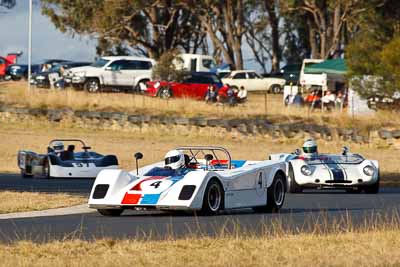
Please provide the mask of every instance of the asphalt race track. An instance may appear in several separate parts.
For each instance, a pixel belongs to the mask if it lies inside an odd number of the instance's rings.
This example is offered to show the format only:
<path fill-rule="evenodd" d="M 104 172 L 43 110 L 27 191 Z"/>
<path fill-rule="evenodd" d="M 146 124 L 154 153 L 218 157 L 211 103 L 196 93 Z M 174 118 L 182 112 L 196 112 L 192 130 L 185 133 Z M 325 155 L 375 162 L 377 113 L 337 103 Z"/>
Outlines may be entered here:
<path fill-rule="evenodd" d="M 313 191 L 300 194 L 288 194 L 283 208 L 279 214 L 254 213 L 251 209 L 246 209 L 229 211 L 217 216 L 197 216 L 193 214 L 159 212 L 155 211 L 125 211 L 121 217 L 103 217 L 96 212 L 85 214 L 0 220 L 0 240 L 4 242 L 10 242 L 23 239 L 28 239 L 38 242 L 42 242 L 54 239 L 79 238 L 91 240 L 101 238 L 125 238 L 129 237 L 159 239 L 174 237 L 184 237 L 189 235 L 214 236 L 223 233 L 244 233 L 261 234 L 272 229 L 274 225 L 279 224 L 283 227 L 298 232 L 314 229 L 316 224 L 323 224 L 332 225 L 335 221 L 345 228 L 348 223 L 358 227 L 373 219 L 389 217 L 394 213 L 399 214 L 400 206 L 400 188 L 382 188 L 380 193 L 376 195 L 356 194 L 348 194 L 338 191 Z M 0 190 L 55 192 L 67 192 L 88 195 L 94 180 L 72 180 L 22 179 L 18 175 L 2 174 L 0 178 Z"/>

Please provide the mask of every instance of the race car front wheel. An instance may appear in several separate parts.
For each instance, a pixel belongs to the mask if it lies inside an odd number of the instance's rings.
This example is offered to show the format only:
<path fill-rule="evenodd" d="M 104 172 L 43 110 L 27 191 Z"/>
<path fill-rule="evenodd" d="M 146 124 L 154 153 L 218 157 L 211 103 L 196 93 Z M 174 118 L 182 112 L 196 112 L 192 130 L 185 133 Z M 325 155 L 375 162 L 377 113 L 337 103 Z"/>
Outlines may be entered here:
<path fill-rule="evenodd" d="M 105 216 L 119 216 L 123 213 L 124 209 L 100 209 L 96 210 L 102 215 Z"/>
<path fill-rule="evenodd" d="M 223 209 L 224 194 L 223 189 L 221 185 L 216 179 L 212 179 L 208 184 L 205 191 L 203 201 L 203 205 L 201 210 L 201 214 L 212 215 L 216 214 L 221 210 Z"/>
<path fill-rule="evenodd" d="M 369 186 L 365 186 L 364 188 L 364 192 L 367 194 L 377 194 L 379 191 L 380 175 L 378 172 L 378 177 L 377 181 L 373 184 Z"/>

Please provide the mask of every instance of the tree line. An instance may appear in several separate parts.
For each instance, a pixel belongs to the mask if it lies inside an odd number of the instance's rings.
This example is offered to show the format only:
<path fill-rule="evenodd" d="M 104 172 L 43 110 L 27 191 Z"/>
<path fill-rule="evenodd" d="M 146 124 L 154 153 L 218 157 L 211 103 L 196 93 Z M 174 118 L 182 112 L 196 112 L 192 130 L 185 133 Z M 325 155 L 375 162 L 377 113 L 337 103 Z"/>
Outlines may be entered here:
<path fill-rule="evenodd" d="M 253 58 L 265 72 L 277 72 L 283 63 L 300 63 L 303 58 L 319 58 L 326 59 L 344 57 L 352 75 L 378 75 L 392 82 L 392 90 L 399 87 L 400 66 L 399 65 L 400 1 L 396 0 L 197 0 L 41 0 L 43 14 L 49 17 L 59 30 L 73 35 L 88 34 L 98 39 L 97 50 L 98 55 L 115 54 L 122 55 L 136 53 L 159 59 L 165 52 L 178 49 L 187 53 L 201 53 L 213 55 L 218 61 L 230 64 L 233 69 L 243 69 L 244 63 L 243 51 L 246 47 L 251 50 Z"/>

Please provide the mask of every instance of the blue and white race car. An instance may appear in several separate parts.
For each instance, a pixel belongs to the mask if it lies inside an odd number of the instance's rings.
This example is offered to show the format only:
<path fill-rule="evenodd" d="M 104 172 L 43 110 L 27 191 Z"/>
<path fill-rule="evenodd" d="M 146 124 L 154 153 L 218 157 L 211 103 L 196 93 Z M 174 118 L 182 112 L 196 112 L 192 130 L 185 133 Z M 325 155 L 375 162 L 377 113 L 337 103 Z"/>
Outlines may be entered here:
<path fill-rule="evenodd" d="M 118 158 L 114 155 L 102 155 L 94 151 L 90 151 L 91 147 L 88 147 L 82 140 L 76 139 L 57 139 L 50 141 L 46 154 L 39 154 L 31 151 L 23 150 L 19 151 L 17 158 L 22 177 L 27 178 L 35 176 L 39 176 L 47 178 L 95 178 L 102 169 L 118 169 Z M 79 143 L 82 147 L 82 151 L 75 152 L 75 144 Z M 70 143 L 64 151 L 64 142 Z"/>
<path fill-rule="evenodd" d="M 348 192 L 359 193 L 363 191 L 370 194 L 375 194 L 379 192 L 379 186 L 380 178 L 378 161 L 367 159 L 358 154 L 349 153 L 348 149 L 344 146 L 342 154 L 318 154 L 316 150 L 310 153 L 306 150 L 304 154 L 299 150 L 291 154 L 286 153 L 282 154 L 274 154 L 270 155 L 270 159 L 275 160 L 280 160 L 287 163 L 288 183 L 288 191 L 291 193 L 297 193 L 301 192 L 305 189 L 319 188 L 332 189 L 344 189 Z"/>
<path fill-rule="evenodd" d="M 220 147 L 194 147 L 179 147 L 167 153 L 164 161 L 159 162 L 128 172 L 121 170 L 104 170 L 99 173 L 93 186 L 88 203 L 90 208 L 97 209 L 100 214 L 107 216 L 118 216 L 126 209 L 139 209 L 178 210 L 199 211 L 205 214 L 215 214 L 224 209 L 247 208 L 268 212 L 277 211 L 281 208 L 284 202 L 286 190 L 286 163 L 268 160 L 261 161 L 232 160 L 228 151 Z M 136 163 L 144 156 L 140 153 L 135 153 Z"/>

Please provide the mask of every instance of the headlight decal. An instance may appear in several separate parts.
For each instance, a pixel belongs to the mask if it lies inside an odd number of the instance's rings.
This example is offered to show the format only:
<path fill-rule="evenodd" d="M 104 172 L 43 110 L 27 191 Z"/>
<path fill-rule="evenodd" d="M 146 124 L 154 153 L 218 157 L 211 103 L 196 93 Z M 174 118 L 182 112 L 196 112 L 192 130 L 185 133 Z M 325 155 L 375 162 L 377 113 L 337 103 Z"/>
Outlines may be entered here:
<path fill-rule="evenodd" d="M 303 165 L 300 170 L 301 170 L 301 173 L 306 176 L 310 176 L 312 174 L 312 170 L 310 166 L 306 165 Z"/>
<path fill-rule="evenodd" d="M 373 176 L 373 175 L 375 171 L 374 167 L 373 167 L 369 165 L 365 166 L 363 169 L 363 173 L 368 176 Z"/>

